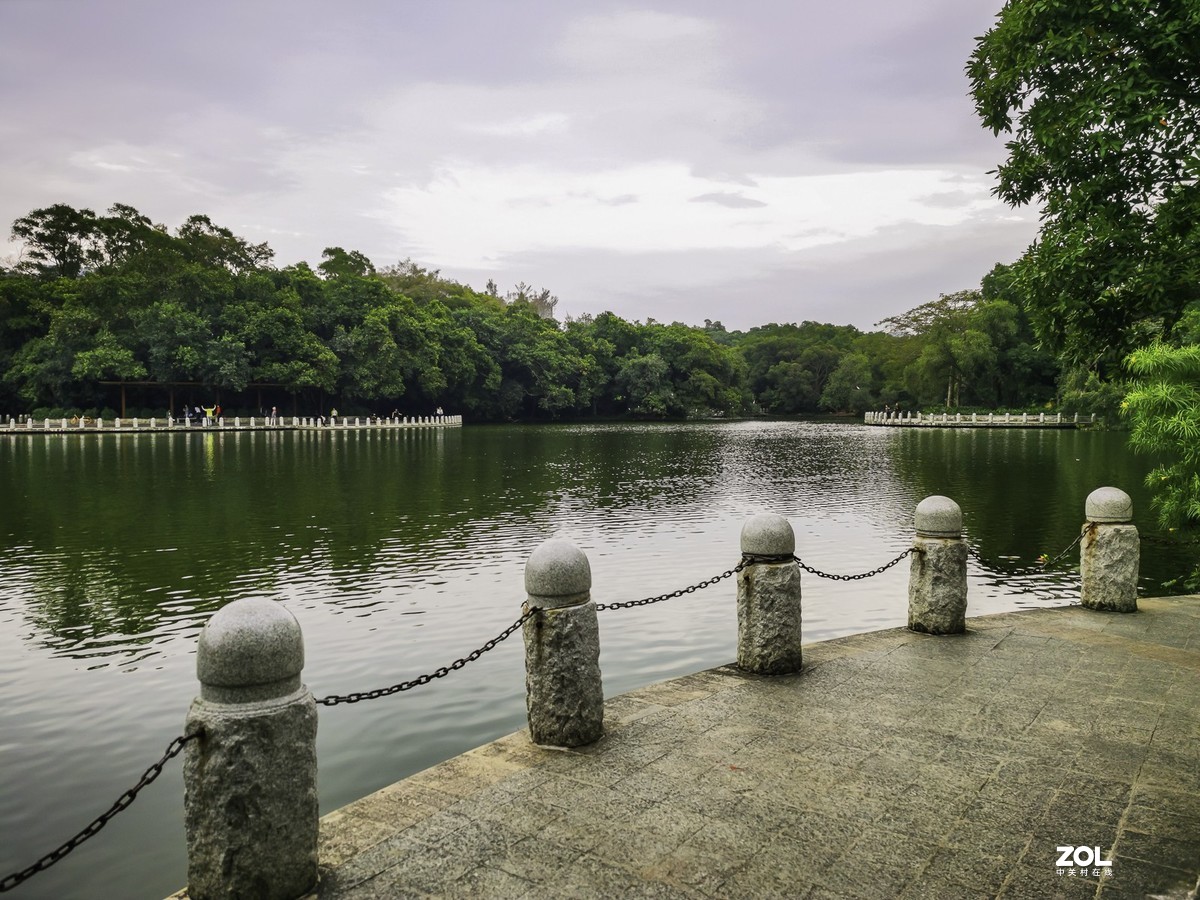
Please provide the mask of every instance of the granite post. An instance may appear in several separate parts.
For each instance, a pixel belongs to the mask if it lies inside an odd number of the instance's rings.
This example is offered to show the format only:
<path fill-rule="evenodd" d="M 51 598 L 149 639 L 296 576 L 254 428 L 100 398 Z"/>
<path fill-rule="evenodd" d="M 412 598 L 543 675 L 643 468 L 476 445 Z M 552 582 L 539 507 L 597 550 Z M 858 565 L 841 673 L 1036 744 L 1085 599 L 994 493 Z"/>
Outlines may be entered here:
<path fill-rule="evenodd" d="M 745 521 L 739 543 L 746 564 L 737 575 L 738 666 L 749 672 L 765 675 L 782 675 L 800 671 L 802 663 L 801 575 L 795 559 L 795 541 L 793 529 L 784 517 L 773 514 L 759 514 Z"/>
<path fill-rule="evenodd" d="M 967 546 L 962 537 L 962 513 L 957 503 L 947 497 L 935 495 L 926 498 L 918 504 L 915 514 L 915 535 L 910 569 L 908 627 L 914 631 L 936 635 L 964 633 L 967 602 L 967 581 L 966 576 Z"/>
<path fill-rule="evenodd" d="M 278 602 L 262 598 L 244 598 L 225 606 L 208 621 L 199 638 L 196 668 L 202 691 L 188 712 L 186 734 L 202 730 L 202 739 L 187 744 L 184 764 L 186 833 L 188 853 L 188 896 L 193 899 L 254 897 L 263 900 L 292 900 L 311 890 L 317 882 L 318 803 L 316 781 L 316 707 L 311 692 L 300 682 L 304 659 L 302 634 L 296 618 Z"/>
<path fill-rule="evenodd" d="M 575 747 L 592 743 L 603 735 L 603 691 L 599 661 L 599 632 L 596 608 L 590 597 L 591 581 L 590 565 L 585 554 L 568 541 L 553 539 L 543 542 L 530 556 L 525 567 L 526 608 L 539 610 L 523 624 L 526 666 L 527 711 L 531 738 L 538 746 Z"/>
<path fill-rule="evenodd" d="M 1128 613 L 1137 611 L 1137 583 L 1140 560 L 1140 540 L 1137 528 L 1132 524 L 1133 512 L 1132 499 L 1123 491 L 1113 487 L 1101 487 L 1091 493 L 1085 501 L 1086 520 L 1080 543 L 1081 605 L 1090 609 Z"/>

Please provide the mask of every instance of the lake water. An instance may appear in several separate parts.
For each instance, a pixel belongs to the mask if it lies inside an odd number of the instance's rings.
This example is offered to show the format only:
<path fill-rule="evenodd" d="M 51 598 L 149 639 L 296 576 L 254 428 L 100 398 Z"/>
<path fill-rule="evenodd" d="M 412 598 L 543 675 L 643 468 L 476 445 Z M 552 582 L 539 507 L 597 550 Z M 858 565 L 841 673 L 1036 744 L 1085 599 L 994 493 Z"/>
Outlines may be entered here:
<path fill-rule="evenodd" d="M 849 574 L 876 568 L 911 545 L 913 508 L 927 494 L 945 494 L 960 502 L 971 545 L 969 615 L 1077 601 L 1076 550 L 1064 572 L 1044 572 L 1035 558 L 1067 548 L 1080 531 L 1086 494 L 1109 483 L 1133 494 L 1138 527 L 1155 532 L 1142 480 L 1151 463 L 1127 453 L 1123 434 L 1043 430 L 882 429 L 849 424 L 732 422 L 672 425 L 526 426 L 364 432 L 0 436 L 0 811 L 0 878 L 30 864 L 103 812 L 181 734 L 186 710 L 195 693 L 194 656 L 197 633 L 211 613 L 236 597 L 261 596 L 280 600 L 300 619 L 306 643 L 305 681 L 318 697 L 387 686 L 450 663 L 500 632 L 521 614 L 524 559 L 548 536 L 567 537 L 589 554 L 598 602 L 638 599 L 695 584 L 737 564 L 741 523 L 757 511 L 787 515 L 797 533 L 797 554 L 818 570 Z M 318 746 L 322 813 L 524 725 L 523 658 L 519 634 L 465 669 L 417 690 L 367 703 L 321 709 Z M 160 898 L 186 883 L 179 759 L 131 807 L 61 863 L 28 881 L 14 896 Z M 600 613 L 605 695 L 732 661 L 736 645 L 735 584 L 732 580 L 656 606 Z M 907 561 L 874 578 L 846 583 L 804 576 L 804 629 L 808 641 L 906 623 Z M 1143 543 L 1143 594 L 1184 570 L 1195 548 Z"/>

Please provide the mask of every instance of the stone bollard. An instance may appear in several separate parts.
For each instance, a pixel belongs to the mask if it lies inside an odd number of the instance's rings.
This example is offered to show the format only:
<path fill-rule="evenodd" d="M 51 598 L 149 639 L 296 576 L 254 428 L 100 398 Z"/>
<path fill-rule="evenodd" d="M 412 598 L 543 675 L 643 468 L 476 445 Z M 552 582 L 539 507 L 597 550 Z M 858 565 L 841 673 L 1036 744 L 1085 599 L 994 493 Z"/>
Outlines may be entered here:
<path fill-rule="evenodd" d="M 765 675 L 782 675 L 800 671 L 802 663 L 801 579 L 800 570 L 794 559 L 795 541 L 793 529 L 784 517 L 773 514 L 759 514 L 748 519 L 742 528 L 740 542 L 743 557 L 756 557 L 737 574 L 738 666 L 749 672 Z"/>
<path fill-rule="evenodd" d="M 911 630 L 935 635 L 964 633 L 967 602 L 967 583 L 966 576 L 967 546 L 962 537 L 962 515 L 960 507 L 951 498 L 935 495 L 926 498 L 918 504 L 915 514 L 915 536 L 910 570 L 908 626 Z"/>
<path fill-rule="evenodd" d="M 317 883 L 318 801 L 316 783 L 316 707 L 311 692 L 300 682 L 304 658 L 302 632 L 294 616 L 279 603 L 263 598 L 245 598 L 229 604 L 211 617 L 198 639 L 197 671 L 202 691 L 188 712 L 186 734 L 202 730 L 202 739 L 187 743 L 184 767 L 186 828 L 188 855 L 188 896 L 194 900 L 245 897 L 286 900 L 304 895 Z"/>
<path fill-rule="evenodd" d="M 1084 504 L 1087 522 L 1084 526 L 1080 544 L 1081 602 L 1085 608 L 1126 613 L 1137 611 L 1137 583 L 1140 559 L 1140 540 L 1138 530 L 1132 523 L 1133 514 L 1132 499 L 1123 491 L 1113 487 L 1101 487 L 1091 493 Z"/>
<path fill-rule="evenodd" d="M 531 738 L 538 746 L 577 747 L 597 741 L 603 734 L 603 691 L 599 661 L 599 632 L 596 608 L 590 597 L 591 579 L 590 564 L 582 551 L 567 541 L 550 539 L 534 550 L 525 567 L 527 607 L 541 610 L 523 624 L 526 666 L 527 711 Z"/>

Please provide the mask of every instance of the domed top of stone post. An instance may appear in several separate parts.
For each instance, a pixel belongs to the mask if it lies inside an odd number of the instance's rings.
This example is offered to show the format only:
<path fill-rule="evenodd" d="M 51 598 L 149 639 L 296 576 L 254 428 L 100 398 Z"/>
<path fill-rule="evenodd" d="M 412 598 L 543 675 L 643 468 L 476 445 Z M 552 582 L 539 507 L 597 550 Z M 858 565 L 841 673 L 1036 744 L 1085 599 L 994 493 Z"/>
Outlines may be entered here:
<path fill-rule="evenodd" d="M 202 685 L 201 697 L 212 702 L 231 703 L 265 700 L 287 696 L 300 688 L 300 676 L 304 663 L 303 639 L 300 626 L 294 615 L 278 602 L 262 598 L 244 598 L 228 604 L 210 618 L 199 636 L 197 659 L 197 675 Z"/>
<path fill-rule="evenodd" d="M 917 506 L 915 513 L 915 530 L 919 536 L 935 538 L 960 538 L 962 534 L 962 512 L 958 504 L 950 498 L 938 494 L 924 498 Z"/>
<path fill-rule="evenodd" d="M 1133 520 L 1133 507 L 1131 498 L 1126 492 L 1114 487 L 1101 487 L 1089 494 L 1085 503 L 1085 513 L 1087 521 L 1094 523 L 1127 523 Z"/>
<path fill-rule="evenodd" d="M 792 527 L 785 517 L 776 514 L 764 513 L 750 517 L 744 524 L 740 536 L 741 550 L 744 555 L 775 557 L 789 557 L 795 554 L 795 539 Z"/>
<path fill-rule="evenodd" d="M 525 587 L 532 605 L 542 608 L 558 608 L 582 604 L 589 600 L 592 581 L 589 561 L 583 551 L 570 542 L 559 539 L 549 539 L 540 544 L 530 555 L 525 568 Z"/>

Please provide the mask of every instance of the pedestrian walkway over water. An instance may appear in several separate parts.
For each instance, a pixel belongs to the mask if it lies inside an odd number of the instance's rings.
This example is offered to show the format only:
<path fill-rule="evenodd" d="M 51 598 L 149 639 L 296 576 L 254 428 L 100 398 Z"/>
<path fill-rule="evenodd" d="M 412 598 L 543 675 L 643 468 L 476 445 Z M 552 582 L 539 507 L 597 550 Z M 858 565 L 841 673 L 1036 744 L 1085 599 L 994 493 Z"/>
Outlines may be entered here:
<path fill-rule="evenodd" d="M 291 431 L 318 429 L 355 430 L 387 430 L 438 427 L 459 427 L 464 423 L 461 414 L 405 417 L 322 417 L 275 416 L 204 418 L 187 419 L 167 417 L 163 418 L 67 419 L 34 419 L 28 416 L 20 420 L 10 417 L 6 424 L 0 425 L 0 434 L 131 433 L 166 432 Z"/>
<path fill-rule="evenodd" d="M 1008 428 L 1075 428 L 1095 425 L 1100 420 L 1091 414 L 1002 413 L 905 413 L 890 411 L 886 412 L 868 412 L 864 414 L 864 424 L 894 427 Z"/>
<path fill-rule="evenodd" d="M 932 636 L 898 628 L 805 646 L 803 672 L 770 679 L 723 667 L 649 687 L 607 701 L 603 739 L 568 752 L 535 747 L 523 731 L 440 764 L 322 818 L 318 898 L 443 897 L 917 898 L 1186 897 L 1200 875 L 1200 596 L 1139 600 L 1140 612 L 1120 615 L 1073 607 L 970 618 L 966 635 Z"/>

